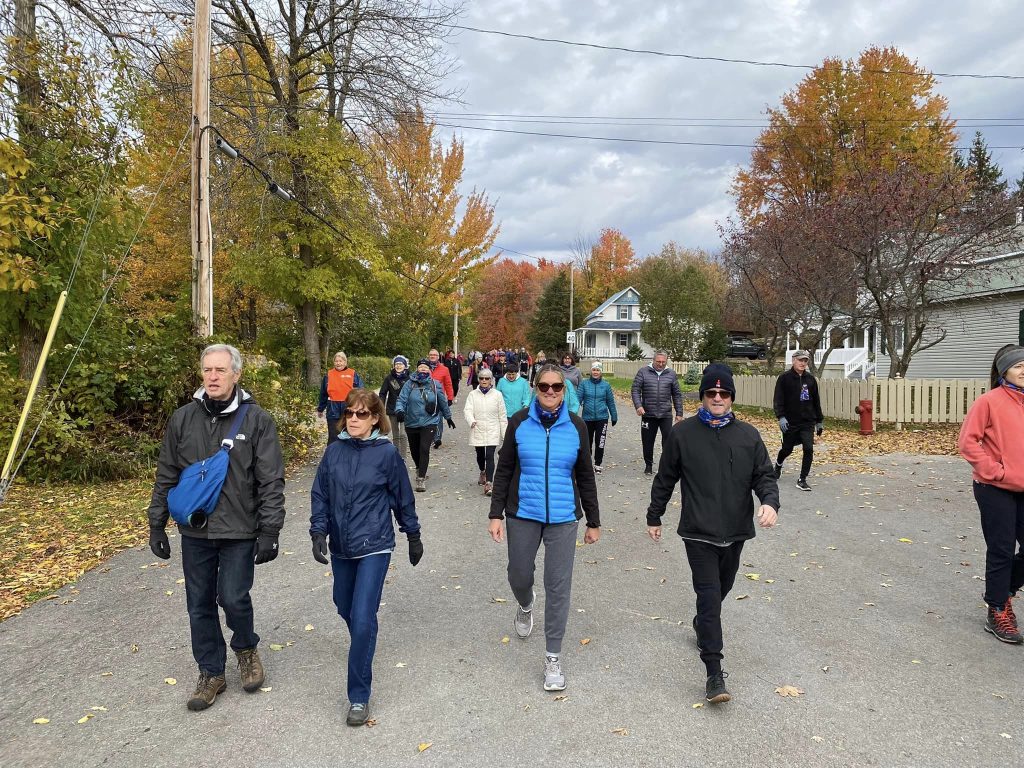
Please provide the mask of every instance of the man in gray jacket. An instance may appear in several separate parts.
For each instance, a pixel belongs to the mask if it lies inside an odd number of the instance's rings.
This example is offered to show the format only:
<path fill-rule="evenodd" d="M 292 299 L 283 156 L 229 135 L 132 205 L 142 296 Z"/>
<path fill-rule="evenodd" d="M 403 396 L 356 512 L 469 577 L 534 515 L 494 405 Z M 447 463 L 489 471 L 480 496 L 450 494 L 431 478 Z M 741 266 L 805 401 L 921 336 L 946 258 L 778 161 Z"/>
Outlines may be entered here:
<path fill-rule="evenodd" d="M 631 396 L 636 413 L 641 417 L 641 436 L 643 455 L 645 466 L 644 475 L 653 475 L 653 456 L 656 433 L 661 432 L 662 451 L 672 426 L 683 419 L 682 396 L 675 371 L 667 367 L 667 353 L 657 350 L 651 364 L 639 369 L 634 378 L 631 389 Z M 673 423 L 672 415 L 673 405 L 675 410 L 675 419 Z"/>
<path fill-rule="evenodd" d="M 239 352 L 234 346 L 220 344 L 208 346 L 200 356 L 203 385 L 193 396 L 193 401 L 175 411 L 170 418 L 159 456 L 156 480 L 148 513 L 151 551 L 164 560 L 172 554 L 165 528 L 169 516 L 167 497 L 185 468 L 217 453 L 223 440 L 233 438 L 226 477 L 216 508 L 197 526 L 178 524 L 193 654 L 200 672 L 197 686 L 186 705 L 196 712 L 210 706 L 225 688 L 226 648 L 217 605 L 223 607 L 241 673 L 242 687 L 248 692 L 256 691 L 264 682 L 264 670 L 257 651 L 259 636 L 255 633 L 252 602 L 249 594 L 254 578 L 254 565 L 274 560 L 278 553 L 278 536 L 284 522 L 284 464 L 274 420 L 238 384 L 243 363 Z M 244 405 L 249 405 L 236 435 L 228 434 L 237 412 Z"/>

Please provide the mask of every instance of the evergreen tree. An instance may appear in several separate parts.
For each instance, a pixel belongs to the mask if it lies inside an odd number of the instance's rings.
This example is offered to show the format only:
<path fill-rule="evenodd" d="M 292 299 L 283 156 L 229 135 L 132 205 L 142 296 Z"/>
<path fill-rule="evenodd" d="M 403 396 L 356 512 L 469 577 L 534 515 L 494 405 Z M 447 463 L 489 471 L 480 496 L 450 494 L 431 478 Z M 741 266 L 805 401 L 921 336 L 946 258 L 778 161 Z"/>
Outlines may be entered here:
<path fill-rule="evenodd" d="M 977 130 L 966 162 L 966 168 L 972 180 L 975 199 L 989 199 L 1000 196 L 1005 196 L 1007 192 L 1007 184 L 1003 177 L 1002 169 L 994 161 L 981 132 Z"/>
<path fill-rule="evenodd" d="M 566 348 L 565 337 L 568 328 L 570 299 L 569 290 L 569 281 L 567 273 L 563 269 L 547 285 L 542 294 L 528 331 L 527 338 L 533 350 L 545 350 L 549 358 L 553 358 L 553 351 Z"/>

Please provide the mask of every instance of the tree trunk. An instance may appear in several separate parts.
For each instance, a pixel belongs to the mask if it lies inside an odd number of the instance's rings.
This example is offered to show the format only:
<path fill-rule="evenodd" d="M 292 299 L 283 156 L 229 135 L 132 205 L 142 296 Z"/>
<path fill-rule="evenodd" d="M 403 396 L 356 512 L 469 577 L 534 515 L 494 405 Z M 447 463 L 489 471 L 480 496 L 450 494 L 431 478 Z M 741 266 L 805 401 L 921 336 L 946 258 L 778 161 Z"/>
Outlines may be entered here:
<path fill-rule="evenodd" d="M 34 327 L 27 319 L 23 318 L 20 320 L 19 337 L 19 378 L 26 380 L 31 380 L 40 356 L 46 333 L 41 329 Z M 40 381 L 41 388 L 47 386 L 45 368 Z"/>
<path fill-rule="evenodd" d="M 307 367 L 307 385 L 318 388 L 321 383 L 321 363 L 319 337 L 318 307 L 316 303 L 311 301 L 305 301 L 301 307 L 301 313 L 303 329 L 303 344 Z"/>

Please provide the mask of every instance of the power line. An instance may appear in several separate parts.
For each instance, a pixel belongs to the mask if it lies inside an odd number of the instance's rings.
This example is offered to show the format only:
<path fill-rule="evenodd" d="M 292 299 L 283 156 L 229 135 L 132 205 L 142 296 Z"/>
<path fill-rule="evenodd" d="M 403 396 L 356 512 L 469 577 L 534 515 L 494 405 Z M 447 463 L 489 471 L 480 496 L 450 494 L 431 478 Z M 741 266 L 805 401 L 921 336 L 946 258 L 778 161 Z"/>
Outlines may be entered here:
<path fill-rule="evenodd" d="M 723 63 L 742 64 L 754 66 L 810 70 L 818 69 L 821 65 L 812 65 L 783 62 L 754 60 L 667 52 L 649 49 L 641 49 L 553 38 L 452 24 L 440 24 L 440 26 L 483 34 L 577 47 L 697 61 L 709 61 Z M 1024 75 L 929 72 L 922 72 L 899 70 L 879 70 L 864 68 L 842 66 L 843 71 L 849 71 L 888 75 L 903 75 L 921 77 L 930 77 L 983 79 L 1024 80 Z"/>
<path fill-rule="evenodd" d="M 652 116 L 606 115 L 572 115 L 488 112 L 449 112 L 438 110 L 425 110 L 426 115 L 450 118 L 462 118 L 468 116 L 484 118 L 533 118 L 583 120 L 630 120 L 675 121 L 727 122 L 752 122 L 756 121 L 769 122 L 762 117 Z M 1014 122 L 1024 122 L 1024 117 L 956 117 L 950 116 L 946 119 L 956 122 Z M 859 118 L 859 122 L 918 122 L 917 118 L 880 117 L 878 118 Z"/>

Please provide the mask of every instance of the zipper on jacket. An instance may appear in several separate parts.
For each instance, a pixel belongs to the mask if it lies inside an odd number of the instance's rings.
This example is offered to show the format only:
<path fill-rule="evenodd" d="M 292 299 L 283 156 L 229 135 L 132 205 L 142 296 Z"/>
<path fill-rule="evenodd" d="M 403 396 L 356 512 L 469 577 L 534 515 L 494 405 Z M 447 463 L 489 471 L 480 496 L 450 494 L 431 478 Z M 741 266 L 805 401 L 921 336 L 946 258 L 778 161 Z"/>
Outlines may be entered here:
<path fill-rule="evenodd" d="M 551 427 L 546 427 L 545 469 L 544 470 L 544 476 L 545 482 L 544 486 L 545 492 L 545 522 L 549 524 L 550 520 L 549 482 L 549 464 Z"/>

